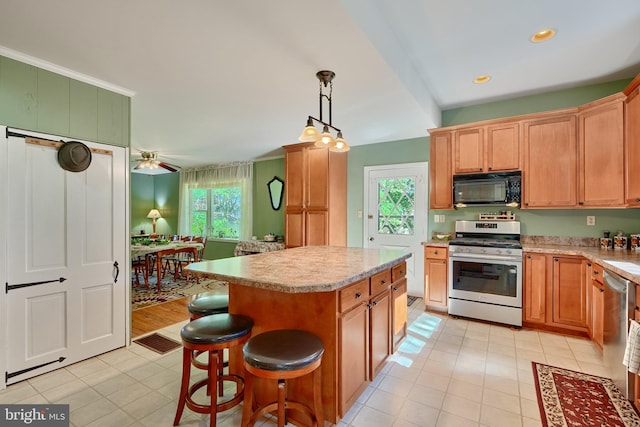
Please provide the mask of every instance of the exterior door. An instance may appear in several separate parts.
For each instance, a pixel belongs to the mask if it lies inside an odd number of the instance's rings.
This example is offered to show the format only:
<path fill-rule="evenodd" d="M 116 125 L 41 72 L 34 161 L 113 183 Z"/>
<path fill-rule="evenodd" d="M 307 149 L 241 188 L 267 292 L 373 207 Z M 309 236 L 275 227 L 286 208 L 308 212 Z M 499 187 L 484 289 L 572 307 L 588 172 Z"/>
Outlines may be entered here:
<path fill-rule="evenodd" d="M 126 345 L 128 283 L 127 228 L 127 149 L 86 142 L 92 151 L 92 164 L 83 172 L 70 172 L 62 169 L 57 162 L 58 143 L 40 138 L 8 137 L 5 150 L 8 184 L 6 188 L 7 243 L 6 266 L 6 357 L 7 385 Z"/>
<path fill-rule="evenodd" d="M 401 248 L 409 251 L 413 254 L 407 261 L 407 287 L 409 295 L 423 297 L 424 291 L 423 281 L 424 271 L 422 242 L 427 240 L 428 226 L 428 163 L 418 163 L 365 167 L 365 183 L 369 184 L 365 196 L 366 213 L 363 248 Z"/>

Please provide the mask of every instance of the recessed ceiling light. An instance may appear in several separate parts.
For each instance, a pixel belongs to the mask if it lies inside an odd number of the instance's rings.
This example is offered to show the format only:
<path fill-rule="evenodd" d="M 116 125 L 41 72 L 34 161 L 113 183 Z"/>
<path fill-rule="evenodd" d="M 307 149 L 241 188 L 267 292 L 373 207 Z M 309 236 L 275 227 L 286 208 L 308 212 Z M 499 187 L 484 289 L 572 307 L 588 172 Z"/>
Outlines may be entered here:
<path fill-rule="evenodd" d="M 532 42 L 536 43 L 545 41 L 550 39 L 555 36 L 555 31 L 552 29 L 545 29 L 540 31 L 539 31 L 532 35 L 530 39 Z"/>
<path fill-rule="evenodd" d="M 491 77 L 487 75 L 482 75 L 475 78 L 474 77 L 473 83 L 480 84 L 486 83 L 491 80 Z"/>

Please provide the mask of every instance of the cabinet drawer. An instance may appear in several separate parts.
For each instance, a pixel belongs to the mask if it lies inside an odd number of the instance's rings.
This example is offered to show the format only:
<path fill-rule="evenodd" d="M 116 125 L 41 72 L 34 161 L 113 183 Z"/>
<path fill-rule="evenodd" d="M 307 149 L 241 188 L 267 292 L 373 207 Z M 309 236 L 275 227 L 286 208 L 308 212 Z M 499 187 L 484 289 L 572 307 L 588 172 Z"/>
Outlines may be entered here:
<path fill-rule="evenodd" d="M 391 270 L 386 270 L 371 276 L 371 282 L 370 295 L 374 296 L 384 291 L 384 290 L 388 290 L 391 283 Z"/>
<path fill-rule="evenodd" d="M 339 296 L 340 306 L 339 308 L 340 312 L 344 312 L 364 301 L 367 301 L 369 297 L 369 279 L 364 279 L 339 291 Z"/>
<path fill-rule="evenodd" d="M 639 286 L 636 286 L 636 296 L 635 307 L 636 311 L 640 310 L 640 291 Z M 636 320 L 638 320 L 637 318 Z"/>
<path fill-rule="evenodd" d="M 391 273 L 391 279 L 393 283 L 394 283 L 401 279 L 405 277 L 406 273 L 406 262 L 402 262 L 402 263 L 397 265 L 392 268 Z"/>
<path fill-rule="evenodd" d="M 604 286 L 603 269 L 601 265 L 594 263 L 592 267 L 592 279 L 600 285 Z"/>
<path fill-rule="evenodd" d="M 447 257 L 447 248 L 441 247 L 434 247 L 426 246 L 425 249 L 425 258 L 432 259 L 438 259 L 445 260 Z"/>

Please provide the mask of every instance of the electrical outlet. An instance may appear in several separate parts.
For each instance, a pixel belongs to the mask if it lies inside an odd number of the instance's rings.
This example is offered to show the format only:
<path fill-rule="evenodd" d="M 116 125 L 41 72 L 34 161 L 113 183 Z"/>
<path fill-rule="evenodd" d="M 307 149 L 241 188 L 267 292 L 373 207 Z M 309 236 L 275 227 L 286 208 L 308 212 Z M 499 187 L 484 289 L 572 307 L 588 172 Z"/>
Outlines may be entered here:
<path fill-rule="evenodd" d="M 587 216 L 587 225 L 590 226 L 595 226 L 595 216 Z"/>
<path fill-rule="evenodd" d="M 437 223 L 444 223 L 445 221 L 445 215 L 434 215 L 434 222 Z"/>
<path fill-rule="evenodd" d="M 363 212 L 362 210 L 358 210 L 357 213 L 357 218 L 362 218 L 363 216 Z"/>

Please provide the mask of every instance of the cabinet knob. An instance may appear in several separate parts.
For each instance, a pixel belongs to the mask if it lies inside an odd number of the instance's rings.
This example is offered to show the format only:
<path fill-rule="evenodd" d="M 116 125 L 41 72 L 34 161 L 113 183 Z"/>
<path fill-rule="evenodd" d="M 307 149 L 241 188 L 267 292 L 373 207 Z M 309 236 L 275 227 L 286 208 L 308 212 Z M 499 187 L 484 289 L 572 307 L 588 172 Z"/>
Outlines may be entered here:
<path fill-rule="evenodd" d="M 597 275 L 600 273 L 597 271 L 593 271 L 593 275 Z"/>
<path fill-rule="evenodd" d="M 600 288 L 599 289 L 599 290 L 602 294 L 604 291 L 604 289 Z"/>
<path fill-rule="evenodd" d="M 386 280 L 382 279 L 384 280 L 381 280 L 381 284 L 383 284 L 383 285 L 387 283 Z"/>
<path fill-rule="evenodd" d="M 374 301 L 373 304 L 374 306 L 378 304 L 378 301 Z"/>
<path fill-rule="evenodd" d="M 640 198 L 636 198 L 635 202 L 636 200 L 636 202 L 640 202 Z"/>
<path fill-rule="evenodd" d="M 394 292 L 398 290 L 398 288 L 394 286 L 393 289 Z"/>
<path fill-rule="evenodd" d="M 359 298 L 363 295 L 359 292 L 357 292 L 355 295 L 356 298 Z"/>
<path fill-rule="evenodd" d="M 370 309 L 372 308 L 372 304 L 367 304 L 367 308 Z"/>
<path fill-rule="evenodd" d="M 580 205 L 583 205 L 584 203 L 585 202 L 581 201 L 577 203 Z"/>

